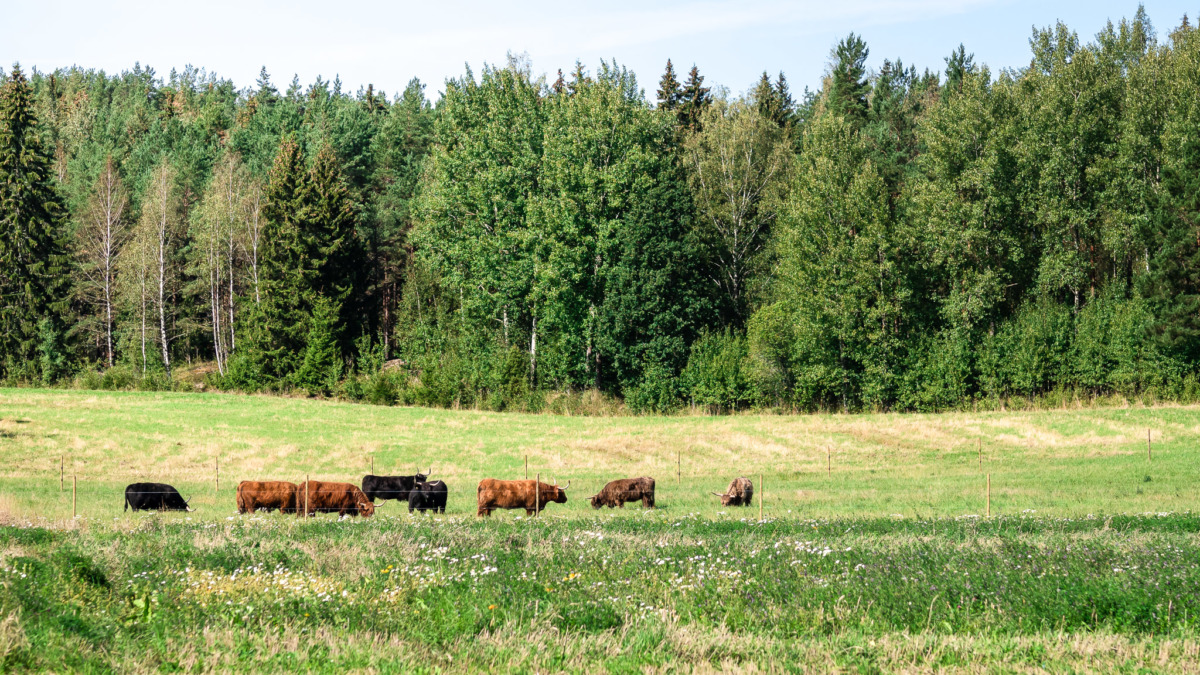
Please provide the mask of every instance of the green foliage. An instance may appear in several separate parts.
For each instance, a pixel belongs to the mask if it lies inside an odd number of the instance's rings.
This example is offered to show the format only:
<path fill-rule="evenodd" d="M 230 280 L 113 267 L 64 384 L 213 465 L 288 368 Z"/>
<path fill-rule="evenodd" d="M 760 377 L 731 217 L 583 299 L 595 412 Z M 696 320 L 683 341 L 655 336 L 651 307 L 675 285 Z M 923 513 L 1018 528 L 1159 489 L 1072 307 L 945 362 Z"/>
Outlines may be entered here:
<path fill-rule="evenodd" d="M 38 331 L 38 350 L 42 383 L 52 384 L 69 374 L 68 352 L 63 339 L 63 334 L 51 317 L 45 317 L 39 322 Z"/>
<path fill-rule="evenodd" d="M 42 321 L 57 319 L 65 313 L 68 293 L 64 286 L 68 282 L 63 235 L 64 208 L 54 185 L 50 158 L 42 145 L 29 84 L 19 66 L 15 66 L 0 88 L 0 377 L 11 377 L 32 371 L 26 364 L 36 361 L 40 343 L 44 342 Z M 43 373 L 43 379 L 54 380 L 61 372 Z"/>
<path fill-rule="evenodd" d="M 721 332 L 704 333 L 692 343 L 688 364 L 681 375 L 682 385 L 690 395 L 693 403 L 722 411 L 736 410 L 754 401 L 752 384 L 746 372 L 748 354 L 746 337 L 726 329 Z"/>
<path fill-rule="evenodd" d="M 335 389 L 344 371 L 344 364 L 338 344 L 339 334 L 338 313 L 339 307 L 336 303 L 320 294 L 313 304 L 313 312 L 307 335 L 306 344 L 302 362 L 294 377 L 296 384 L 313 395 L 327 395 Z"/>

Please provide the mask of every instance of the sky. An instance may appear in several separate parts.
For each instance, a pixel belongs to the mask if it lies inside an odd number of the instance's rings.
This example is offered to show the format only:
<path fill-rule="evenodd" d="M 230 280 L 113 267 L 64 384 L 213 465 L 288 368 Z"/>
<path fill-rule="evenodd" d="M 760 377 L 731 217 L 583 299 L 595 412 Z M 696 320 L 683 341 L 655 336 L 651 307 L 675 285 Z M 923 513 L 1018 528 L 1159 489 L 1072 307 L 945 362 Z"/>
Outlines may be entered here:
<path fill-rule="evenodd" d="M 668 57 L 681 72 L 696 64 L 708 85 L 721 85 L 735 95 L 750 89 L 763 71 L 784 72 L 797 96 L 806 86 L 818 90 L 833 46 L 850 31 L 862 35 L 870 48 L 869 66 L 876 69 L 886 57 L 925 69 L 942 70 L 945 57 L 960 43 L 994 71 L 1028 65 L 1031 28 L 1050 26 L 1060 19 L 1088 41 L 1111 19 L 1114 23 L 1137 12 L 1137 2 L 1101 0 L 811 0 L 787 2 L 776 0 L 609 0 L 605 2 L 430 0 L 419 2 L 355 0 L 205 0 L 185 3 L 174 0 L 0 0 L 0 63 L 48 71 L 73 65 L 115 73 L 141 63 L 163 75 L 190 64 L 234 81 L 238 87 L 252 87 L 263 65 L 281 90 L 296 74 L 305 85 L 319 76 L 342 79 L 344 89 L 352 92 L 369 83 L 393 96 L 414 76 L 428 84 L 427 94 L 435 100 L 446 78 L 462 76 L 468 64 L 477 74 L 484 63 L 504 64 L 508 52 L 528 54 L 535 72 L 553 79 L 558 68 L 570 73 L 577 58 L 593 72 L 601 59 L 613 59 L 634 71 L 651 99 Z M 1200 12 L 1200 0 L 1146 0 L 1143 4 L 1162 39 L 1185 13 L 1194 19 Z"/>

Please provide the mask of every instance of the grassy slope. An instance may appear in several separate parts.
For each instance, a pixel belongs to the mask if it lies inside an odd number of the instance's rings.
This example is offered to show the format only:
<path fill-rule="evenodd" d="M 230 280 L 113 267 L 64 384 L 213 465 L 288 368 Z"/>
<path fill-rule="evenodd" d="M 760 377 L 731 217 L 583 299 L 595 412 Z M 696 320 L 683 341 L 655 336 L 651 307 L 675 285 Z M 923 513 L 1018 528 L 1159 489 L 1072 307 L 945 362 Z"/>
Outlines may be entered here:
<path fill-rule="evenodd" d="M 1199 408 L 1112 409 L 921 416 L 578 418 L 369 407 L 263 397 L 0 390 L 0 518 L 13 525 L 0 528 L 0 670 L 322 670 L 326 671 L 497 670 L 538 671 L 754 670 L 754 663 L 796 671 L 1066 672 L 1195 672 L 1200 666 L 1200 520 L 1193 517 Z M 377 471 L 429 463 L 453 488 L 449 515 L 411 519 L 387 506 L 376 519 L 304 522 L 271 514 L 234 517 L 232 485 L 239 478 L 358 478 L 373 453 Z M 480 476 L 516 477 L 528 452 L 532 469 L 576 482 L 581 497 L 615 475 L 656 475 L 661 509 L 594 513 L 577 498 L 535 523 L 507 512 L 486 523 L 473 516 L 473 485 Z M 194 514 L 121 515 L 121 488 L 138 479 L 167 480 L 194 495 Z M 754 510 L 721 509 L 707 494 L 737 475 L 766 474 L 768 521 L 754 523 Z M 80 522 L 69 523 L 70 501 L 57 492 L 57 455 L 66 453 L 80 477 Z M 975 448 L 980 437 L 993 481 L 993 512 L 1007 515 L 982 522 L 982 481 Z M 224 478 L 220 492 L 213 491 L 211 460 L 219 454 Z M 677 450 L 685 456 L 682 486 L 671 476 Z M 1154 462 L 1145 459 L 1145 429 L 1154 432 Z M 834 475 L 826 476 L 824 445 L 834 447 Z M 1112 516 L 1170 510 L 1175 516 Z"/>
<path fill-rule="evenodd" d="M 572 494 L 585 497 L 611 478 L 642 475 L 656 476 L 662 509 L 715 515 L 721 510 L 708 492 L 722 490 L 734 476 L 765 477 L 767 512 L 813 515 L 957 515 L 984 512 L 984 480 L 978 462 L 978 443 L 982 441 L 985 470 L 993 475 L 993 513 L 1067 514 L 1199 510 L 1200 494 L 1195 489 L 1200 421 L 1199 407 L 928 415 L 670 417 L 586 418 L 381 407 L 265 397 L 199 394 L 0 390 L 0 512 L 61 518 L 70 515 L 70 501 L 57 494 L 59 454 L 67 455 L 67 485 L 73 472 L 79 474 L 80 513 L 97 519 L 119 514 L 123 486 L 138 479 L 170 482 L 192 497 L 200 518 L 226 515 L 233 510 L 233 488 L 238 480 L 318 478 L 359 482 L 373 456 L 377 473 L 410 471 L 428 465 L 451 486 L 451 511 L 472 512 L 475 484 L 482 477 L 520 478 L 527 453 L 531 472 L 573 483 Z M 587 506 L 578 499 L 554 510 L 561 515 L 582 515 Z M 214 493 L 213 465 L 219 457 L 223 491 Z M 1154 434 L 1154 461 L 1146 462 L 1146 429 Z M 682 455 L 683 484 L 675 482 L 676 453 Z M 826 474 L 825 447 L 832 449 L 833 475 Z"/>

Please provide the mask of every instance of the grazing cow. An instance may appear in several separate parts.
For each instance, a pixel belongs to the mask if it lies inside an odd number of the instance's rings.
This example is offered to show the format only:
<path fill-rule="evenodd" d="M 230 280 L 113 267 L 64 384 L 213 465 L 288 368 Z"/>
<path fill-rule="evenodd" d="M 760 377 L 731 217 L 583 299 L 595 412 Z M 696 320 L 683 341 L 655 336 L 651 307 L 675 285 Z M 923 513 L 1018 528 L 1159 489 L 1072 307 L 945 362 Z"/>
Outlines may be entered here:
<path fill-rule="evenodd" d="M 612 480 L 602 490 L 590 498 L 591 504 L 594 509 L 599 509 L 604 506 L 623 508 L 623 503 L 641 501 L 644 508 L 655 508 L 655 480 L 650 477 L 641 477 L 637 478 Z"/>
<path fill-rule="evenodd" d="M 135 512 L 141 510 L 166 511 L 193 511 L 177 490 L 171 485 L 160 483 L 136 483 L 126 486 L 124 511 L 131 509 Z"/>
<path fill-rule="evenodd" d="M 276 510 L 280 513 L 296 513 L 298 509 L 297 503 L 298 485 L 289 482 L 279 481 L 241 481 L 237 489 L 237 504 L 239 513 L 252 513 L 258 510 L 270 511 Z"/>
<path fill-rule="evenodd" d="M 297 488 L 297 500 L 298 510 L 306 515 L 324 512 L 336 512 L 342 516 L 348 515 L 369 517 L 374 514 L 376 505 L 367 498 L 361 489 L 354 485 L 347 483 L 319 481 L 302 482 Z"/>
<path fill-rule="evenodd" d="M 365 475 L 362 480 L 362 490 L 369 501 L 393 499 L 400 500 L 407 500 L 410 492 L 414 489 L 417 483 L 425 482 L 432 470 L 431 466 L 427 472 L 408 476 L 389 476 Z"/>
<path fill-rule="evenodd" d="M 720 497 L 722 506 L 752 506 L 753 490 L 752 482 L 748 479 L 743 477 L 738 477 L 732 481 L 724 494 L 714 492 L 713 494 Z"/>
<path fill-rule="evenodd" d="M 478 516 L 490 516 L 492 511 L 499 509 L 525 509 L 527 515 L 533 515 L 535 511 L 540 512 L 549 502 L 567 503 L 566 491 L 571 483 L 559 488 L 556 484 L 547 484 L 532 480 L 519 480 L 507 481 L 488 478 L 481 481 L 478 486 L 477 493 Z"/>
<path fill-rule="evenodd" d="M 444 514 L 449 490 L 443 480 L 428 482 L 419 482 L 409 494 L 408 498 L 409 512 L 416 510 L 423 513 L 428 510 Z"/>

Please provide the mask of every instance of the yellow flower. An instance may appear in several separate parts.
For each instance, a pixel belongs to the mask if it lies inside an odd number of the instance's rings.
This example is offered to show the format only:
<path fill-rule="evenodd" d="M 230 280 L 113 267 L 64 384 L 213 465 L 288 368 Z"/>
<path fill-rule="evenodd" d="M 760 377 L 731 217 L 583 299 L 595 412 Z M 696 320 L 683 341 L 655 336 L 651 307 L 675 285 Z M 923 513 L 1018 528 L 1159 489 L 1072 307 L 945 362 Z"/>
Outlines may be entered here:
<path fill-rule="evenodd" d="M 493 610 L 497 608 L 497 606 L 493 604 L 494 605 L 489 605 L 488 608 L 489 610 Z"/>

